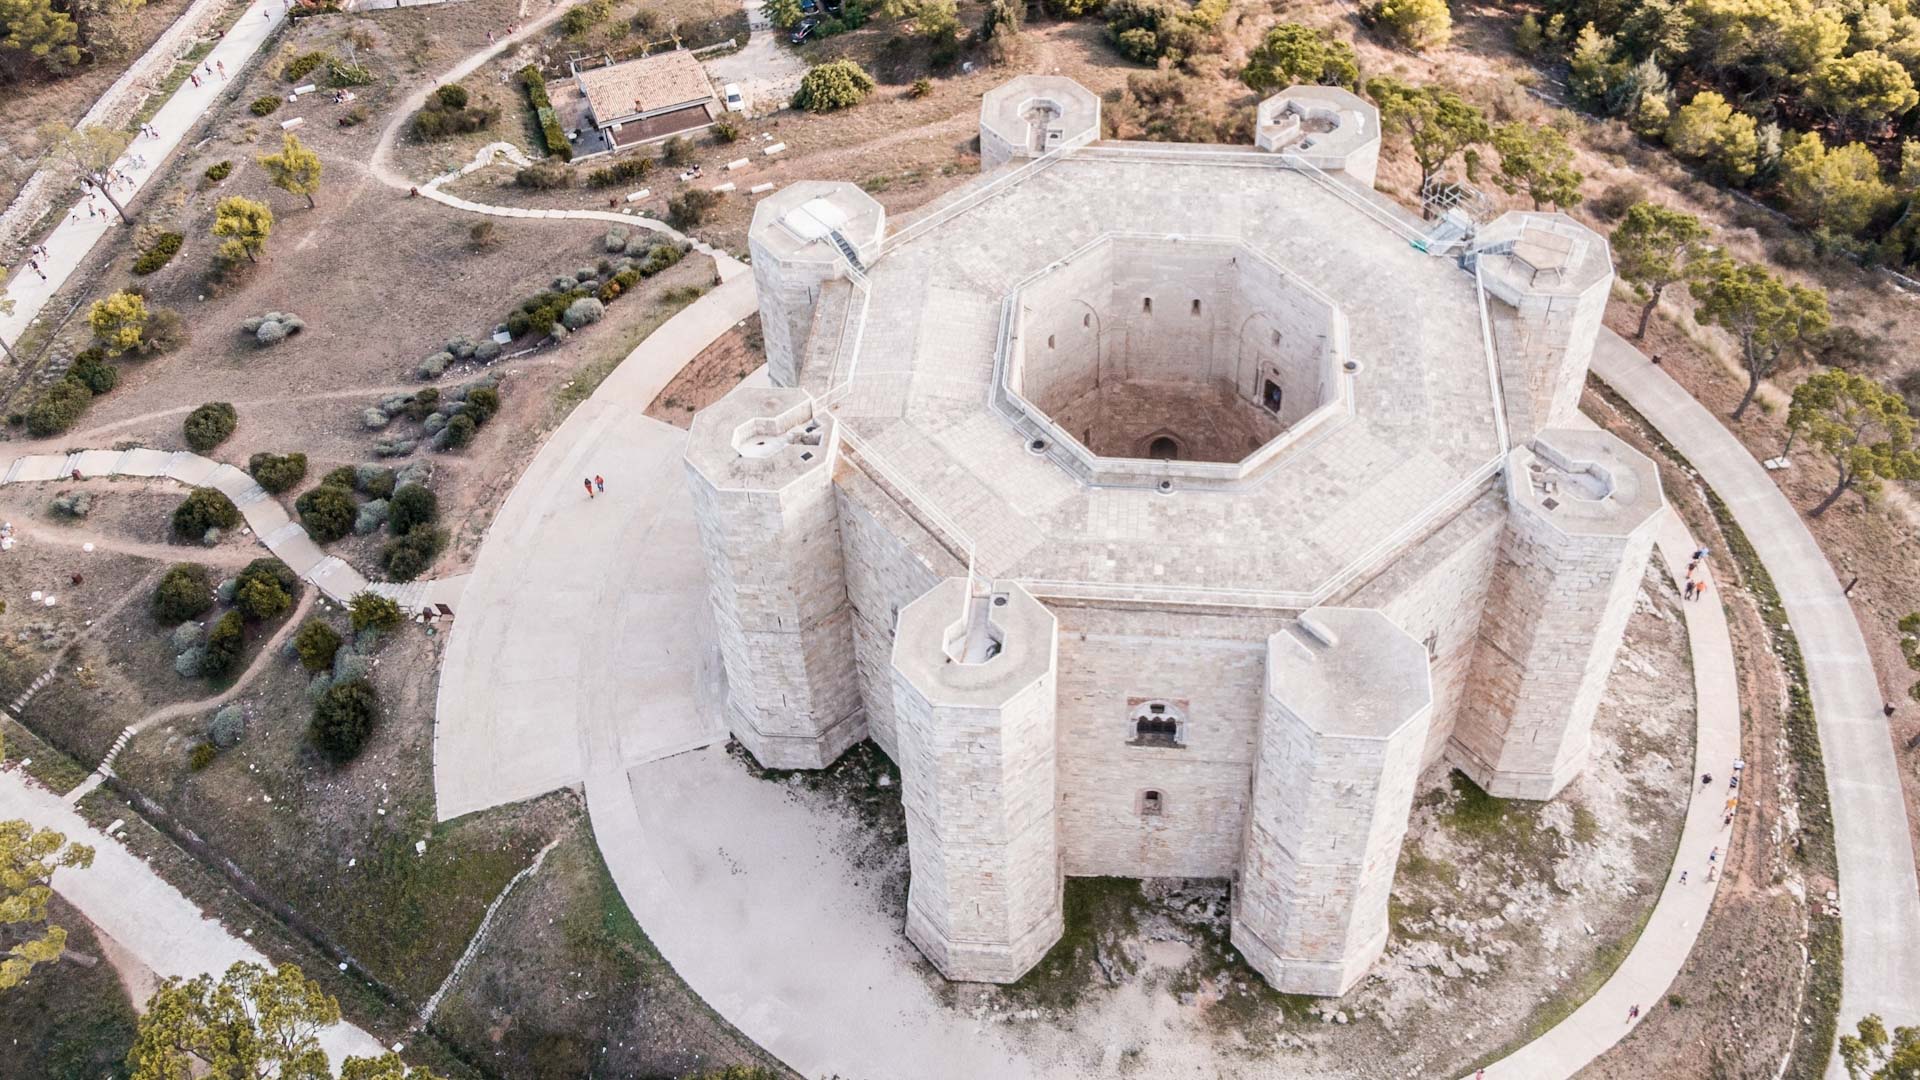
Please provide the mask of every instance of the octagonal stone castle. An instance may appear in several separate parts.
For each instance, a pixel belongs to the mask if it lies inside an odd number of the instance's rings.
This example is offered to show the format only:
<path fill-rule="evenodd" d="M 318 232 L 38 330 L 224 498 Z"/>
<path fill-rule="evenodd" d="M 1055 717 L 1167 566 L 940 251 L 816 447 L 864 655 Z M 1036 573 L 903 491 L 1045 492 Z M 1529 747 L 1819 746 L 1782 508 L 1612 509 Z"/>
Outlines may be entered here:
<path fill-rule="evenodd" d="M 772 386 L 748 382 L 694 418 L 686 456 L 728 682 L 730 731 L 766 767 L 818 769 L 869 737 L 899 765 L 911 852 L 907 935 L 948 978 L 1007 982 L 1027 972 L 1060 936 L 1065 876 L 1231 878 L 1233 944 L 1281 991 L 1336 996 L 1353 985 L 1385 947 L 1392 880 L 1419 773 L 1442 759 L 1497 796 L 1550 799 L 1583 768 L 1597 705 L 1638 588 L 1663 499 L 1652 463 L 1574 416 L 1613 273 L 1605 240 L 1563 215 L 1511 212 L 1483 226 L 1456 217 L 1426 223 L 1370 190 L 1381 141 L 1374 107 L 1334 87 L 1294 87 L 1260 105 L 1254 148 L 1101 141 L 1098 98 L 1066 78 L 1025 76 L 987 93 L 981 108 L 982 177 L 890 230 L 883 207 L 852 184 L 799 181 L 758 203 L 749 238 Z"/>

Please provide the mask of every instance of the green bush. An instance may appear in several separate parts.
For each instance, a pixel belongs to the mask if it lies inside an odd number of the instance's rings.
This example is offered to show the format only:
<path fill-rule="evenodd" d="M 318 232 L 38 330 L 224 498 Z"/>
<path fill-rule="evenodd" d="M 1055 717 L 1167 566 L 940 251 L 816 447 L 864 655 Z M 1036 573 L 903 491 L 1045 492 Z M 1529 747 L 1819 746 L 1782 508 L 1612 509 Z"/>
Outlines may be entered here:
<path fill-rule="evenodd" d="M 305 476 L 307 469 L 306 454 L 297 452 L 281 455 L 261 452 L 253 455 L 249 460 L 248 469 L 253 478 L 268 492 L 276 494 L 286 491 L 298 484 Z"/>
<path fill-rule="evenodd" d="M 352 628 L 357 632 L 372 630 L 379 632 L 395 630 L 406 620 L 404 613 L 396 601 L 372 592 L 360 592 L 351 598 L 348 605 Z"/>
<path fill-rule="evenodd" d="M 451 418 L 444 430 L 444 449 L 462 449 L 470 443 L 478 426 L 470 415 L 463 413 Z"/>
<path fill-rule="evenodd" d="M 206 567 L 197 564 L 179 563 L 170 568 L 156 587 L 150 602 L 150 609 L 156 621 L 166 625 L 173 626 L 199 617 L 212 609 L 215 603 L 212 579 Z"/>
<path fill-rule="evenodd" d="M 669 200 L 668 208 L 670 222 L 680 228 L 692 228 L 703 222 L 708 212 L 721 201 L 721 194 L 707 189 L 693 188 Z"/>
<path fill-rule="evenodd" d="M 64 378 L 85 385 L 93 396 L 98 396 L 109 392 L 117 386 L 118 370 L 106 362 L 105 352 L 96 345 L 83 350 L 76 355 Z"/>
<path fill-rule="evenodd" d="M 458 111 L 466 108 L 470 99 L 469 92 L 463 87 L 456 85 L 444 85 L 435 89 L 433 97 L 441 108 L 448 111 Z"/>
<path fill-rule="evenodd" d="M 328 64 L 330 85 L 337 88 L 368 85 L 373 82 L 373 75 L 367 67 L 358 64 L 336 61 Z M 353 111 L 362 113 L 360 119 L 364 120 L 364 112 L 359 106 Z M 355 119 L 354 123 L 361 122 Z"/>
<path fill-rule="evenodd" d="M 207 736 L 210 743 L 220 749 L 228 749 L 239 744 L 245 733 L 245 717 L 242 708 L 237 704 L 230 704 L 218 710 L 210 721 Z"/>
<path fill-rule="evenodd" d="M 564 162 L 571 161 L 573 154 L 572 147 L 566 138 L 546 90 L 544 78 L 536 66 L 529 64 L 521 69 L 519 74 L 535 112 L 547 153 Z"/>
<path fill-rule="evenodd" d="M 711 125 L 710 131 L 717 144 L 730 144 L 736 142 L 742 133 L 741 128 L 731 120 L 722 119 Z"/>
<path fill-rule="evenodd" d="M 817 113 L 848 108 L 861 102 L 874 87 L 874 80 L 855 62 L 849 59 L 839 59 L 815 66 L 806 73 L 792 101 L 794 107 Z"/>
<path fill-rule="evenodd" d="M 407 484 L 399 487 L 393 492 L 390 502 L 389 531 L 395 537 L 404 536 L 418 526 L 431 526 L 437 523 L 437 496 L 427 487 L 417 484 Z"/>
<path fill-rule="evenodd" d="M 678 166 L 692 163 L 694 148 L 692 142 L 684 136 L 672 136 L 662 146 L 662 162 L 670 166 Z"/>
<path fill-rule="evenodd" d="M 205 178 L 210 182 L 217 183 L 224 180 L 232 173 L 234 165 L 231 160 L 223 160 L 207 168 L 204 173 Z"/>
<path fill-rule="evenodd" d="M 298 577 L 280 559 L 268 557 L 251 561 L 236 580 L 234 603 L 247 619 L 257 621 L 275 618 L 291 609 L 300 587 Z"/>
<path fill-rule="evenodd" d="M 181 248 L 183 241 L 182 234 L 170 231 L 159 234 L 146 249 L 141 252 L 132 263 L 131 272 L 137 275 L 148 275 L 164 267 Z M 222 163 L 230 171 L 231 163 Z M 208 175 L 212 175 L 213 169 L 209 168 Z"/>
<path fill-rule="evenodd" d="M 302 494 L 295 502 L 302 526 L 317 544 L 327 544 L 350 534 L 357 512 L 357 506 L 350 489 L 324 483 Z"/>
<path fill-rule="evenodd" d="M 281 99 L 276 95 L 264 95 L 254 100 L 249 106 L 249 112 L 256 117 L 265 117 L 276 111 L 281 106 Z"/>
<path fill-rule="evenodd" d="M 386 499 L 391 496 L 396 485 L 396 475 L 394 469 L 372 464 L 354 467 L 354 477 L 353 488 L 373 499 Z"/>
<path fill-rule="evenodd" d="M 606 21 L 612 15 L 612 0 L 587 0 L 566 11 L 559 22 L 566 34 L 575 35 L 583 33 L 593 26 Z"/>
<path fill-rule="evenodd" d="M 294 645 L 303 667 L 308 671 L 317 673 L 331 668 L 334 656 L 342 643 L 340 635 L 324 622 L 314 619 L 305 623 L 294 637 Z"/>
<path fill-rule="evenodd" d="M 444 96 L 431 97 L 414 119 L 413 129 L 420 138 L 432 139 L 454 134 L 469 133 L 484 130 L 494 125 L 500 114 L 498 107 L 485 103 L 459 107 L 447 107 Z M 465 91 L 457 86 L 440 87 L 440 91 L 458 91 L 457 96 L 464 100 Z"/>
<path fill-rule="evenodd" d="M 332 54 L 324 50 L 316 50 L 299 55 L 288 62 L 282 70 L 282 77 L 289 82 L 298 81 L 317 69 L 333 60 Z"/>
<path fill-rule="evenodd" d="M 231 435 L 237 424 L 237 412 L 232 404 L 224 402 L 205 403 L 191 412 L 184 421 L 184 433 L 187 443 L 194 451 L 204 454 L 213 449 Z"/>
<path fill-rule="evenodd" d="M 79 381 L 64 379 L 47 387 L 27 410 L 25 419 L 28 432 L 35 437 L 44 437 L 62 434 L 74 425 L 92 401 L 93 394 L 87 386 Z"/>
<path fill-rule="evenodd" d="M 395 581 L 410 581 L 426 570 L 438 555 L 446 539 L 444 531 L 433 527 L 417 526 L 398 538 L 390 541 L 382 550 L 382 560 L 388 576 Z"/>
<path fill-rule="evenodd" d="M 570 187 L 573 182 L 573 175 L 570 170 L 560 166 L 543 164 L 536 164 L 519 169 L 515 174 L 515 184 L 521 187 L 536 190 L 545 190 Z"/>
<path fill-rule="evenodd" d="M 219 679 L 231 674 L 237 666 L 245 648 L 245 631 L 243 615 L 238 611 L 228 611 L 214 626 L 207 639 L 199 672 L 208 678 Z"/>
<path fill-rule="evenodd" d="M 500 401 L 498 390 L 488 387 L 478 387 L 468 393 L 466 400 L 468 407 L 467 415 L 472 416 L 476 424 L 484 424 L 498 412 Z"/>
<path fill-rule="evenodd" d="M 645 177 L 651 170 L 654 163 L 652 158 L 638 155 L 622 159 L 610 165 L 596 169 L 589 173 L 587 179 L 588 184 L 595 187 L 606 187 L 619 185 Z"/>
<path fill-rule="evenodd" d="M 359 754 L 380 720 L 381 706 L 377 691 L 363 679 L 332 685 L 316 702 L 309 730 L 310 740 L 322 755 L 335 764 L 345 764 Z"/>
<path fill-rule="evenodd" d="M 230 529 L 241 523 L 242 515 L 228 497 L 216 489 L 204 487 L 193 489 L 172 514 L 172 530 L 177 537 L 187 540 L 199 540 L 211 529 Z"/>
<path fill-rule="evenodd" d="M 197 772 L 202 770 L 211 765 L 217 758 L 217 750 L 209 743 L 203 742 L 195 745 L 189 756 L 188 763 L 191 770 Z"/>

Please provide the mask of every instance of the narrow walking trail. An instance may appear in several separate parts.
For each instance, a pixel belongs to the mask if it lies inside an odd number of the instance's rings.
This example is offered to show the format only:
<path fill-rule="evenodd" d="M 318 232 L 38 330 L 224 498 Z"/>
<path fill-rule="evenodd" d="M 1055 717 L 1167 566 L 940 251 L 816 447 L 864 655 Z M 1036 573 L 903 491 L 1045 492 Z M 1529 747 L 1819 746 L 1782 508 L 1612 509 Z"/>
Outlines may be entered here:
<path fill-rule="evenodd" d="M 244 961 L 271 966 L 269 959 L 206 915 L 118 841 L 93 828 L 73 808 L 17 770 L 0 770 L 0 820 L 22 819 L 63 832 L 69 840 L 93 846 L 96 858 L 90 869 L 60 869 L 52 879 L 53 888 L 105 934 L 160 977 L 192 978 L 202 974 L 220 975 L 233 963 Z M 324 1049 L 336 1064 L 346 1055 L 377 1056 L 385 1050 L 370 1033 L 345 1022 L 325 1030 L 320 1037 Z"/>
<path fill-rule="evenodd" d="M 196 85 L 190 80 L 181 85 L 149 122 L 159 137 L 137 136 L 115 166 L 116 171 L 133 179 L 133 185 L 115 188 L 113 194 L 124 206 L 146 187 L 190 129 L 223 94 L 286 17 L 286 0 L 254 0 L 237 22 L 214 47 L 203 63 L 215 66 L 215 74 Z M 76 202 L 72 211 L 43 242 L 49 255 L 39 263 L 45 278 L 22 262 L 0 294 L 16 303 L 12 314 L 0 313 L 0 339 L 12 344 L 78 268 L 100 238 L 123 224 L 104 198 L 96 196 Z M 89 200 L 101 214 L 90 217 L 86 210 Z M 218 75 L 219 64 L 225 64 L 226 77 Z"/>
<path fill-rule="evenodd" d="M 1860 1017 L 1877 1012 L 1890 1024 L 1911 1022 L 1920 996 L 1920 895 L 1898 767 L 1871 658 L 1853 611 L 1830 564 L 1802 518 L 1771 477 L 1721 421 L 1623 338 L 1603 329 L 1591 370 L 1625 398 L 1691 463 L 1736 519 L 1773 579 L 1804 656 L 1832 804 L 1839 874 L 1844 961 L 1840 1029 L 1849 1032 Z M 1845 1076 L 1836 1055 L 1828 1076 Z"/>

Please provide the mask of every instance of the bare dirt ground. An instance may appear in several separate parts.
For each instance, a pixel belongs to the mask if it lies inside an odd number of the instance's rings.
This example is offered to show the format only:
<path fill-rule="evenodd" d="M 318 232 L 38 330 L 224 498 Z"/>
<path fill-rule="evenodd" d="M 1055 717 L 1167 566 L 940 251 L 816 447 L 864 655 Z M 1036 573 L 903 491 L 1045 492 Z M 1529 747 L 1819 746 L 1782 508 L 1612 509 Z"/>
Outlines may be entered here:
<path fill-rule="evenodd" d="M 1008 988 L 947 983 L 905 949 L 951 1006 L 987 1024 L 1008 1024 L 1044 1055 L 1140 1074 L 1341 1078 L 1444 1075 L 1536 1034 L 1583 1001 L 1629 949 L 1665 877 L 1690 787 L 1694 705 L 1680 600 L 1664 576 L 1650 569 L 1595 728 L 1593 761 L 1557 800 L 1541 804 L 1491 799 L 1440 765 L 1423 777 L 1396 878 L 1389 951 L 1361 985 L 1338 1001 L 1291 997 L 1271 991 L 1228 945 L 1228 894 L 1224 881 L 1074 879 L 1067 882 L 1067 932 L 1032 974 Z M 851 862 L 882 911 L 904 915 L 906 864 L 897 772 L 876 749 L 865 745 L 825 773 L 755 772 L 847 830 Z"/>
<path fill-rule="evenodd" d="M 15 83 L 0 85 L 9 108 L 0 111 L 0 151 L 8 160 L 0 168 L 0 209 L 10 203 L 33 170 L 35 160 L 43 150 L 35 133 L 38 126 L 50 122 L 74 125 L 132 62 L 142 54 L 190 4 L 192 0 L 150 0 L 131 16 L 125 38 L 82 70 L 58 78 L 33 73 Z"/>
<path fill-rule="evenodd" d="M 689 427 L 694 414 L 724 396 L 749 375 L 766 362 L 758 314 L 723 335 L 690 361 L 647 407 L 645 415 L 684 429 Z"/>

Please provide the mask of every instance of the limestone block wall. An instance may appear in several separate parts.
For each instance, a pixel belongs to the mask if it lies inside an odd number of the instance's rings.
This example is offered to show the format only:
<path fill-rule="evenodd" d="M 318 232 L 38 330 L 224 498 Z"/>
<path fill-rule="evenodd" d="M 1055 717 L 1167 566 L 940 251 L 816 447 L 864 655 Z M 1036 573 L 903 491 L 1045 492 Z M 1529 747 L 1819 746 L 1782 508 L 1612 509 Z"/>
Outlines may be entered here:
<path fill-rule="evenodd" d="M 1469 701 L 1455 729 L 1450 750 L 1455 764 L 1489 793 L 1501 797 L 1550 798 L 1586 764 L 1592 722 L 1637 595 L 1664 502 L 1652 464 L 1613 437 L 1600 432 L 1553 429 L 1510 454 L 1507 472 L 1509 516 L 1479 635 Z M 1616 489 L 1601 500 L 1575 493 L 1575 480 L 1542 456 L 1560 457 L 1555 448 L 1577 461 L 1600 461 Z"/>
<path fill-rule="evenodd" d="M 1434 705 L 1427 743 L 1422 754 L 1423 768 L 1443 755 L 1465 702 L 1482 620 L 1506 524 L 1506 500 L 1496 480 L 1480 498 L 1432 530 L 1395 561 L 1337 599 L 1340 606 L 1376 609 L 1428 648 Z"/>
<path fill-rule="evenodd" d="M 1417 642 L 1377 612 L 1352 609 L 1315 609 L 1302 616 L 1302 626 L 1272 636 L 1265 705 L 1258 743 L 1244 857 L 1234 894 L 1231 940 L 1253 967 L 1282 992 L 1337 996 L 1359 979 L 1385 946 L 1389 895 L 1421 762 L 1431 710 L 1424 651 Z"/>
<path fill-rule="evenodd" d="M 855 185 L 842 182 L 798 181 L 757 203 L 747 237 L 761 318 L 770 378 L 776 386 L 798 386 L 824 284 L 851 275 L 847 262 L 830 237 L 836 231 L 863 263 L 876 257 L 885 231 L 885 208 Z"/>
<path fill-rule="evenodd" d="M 1272 615 L 1213 615 L 1059 604 L 1050 607 L 1060 623 L 1059 726 L 1060 839 L 1067 875 L 1228 877 L 1238 868 L 1244 836 L 1255 738 L 1263 706 L 1268 637 L 1288 620 Z M 1134 746 L 1132 716 L 1141 702 L 1163 699 L 1185 714 L 1181 747 Z M 1158 813 L 1144 813 L 1143 796 L 1148 790 L 1160 793 Z"/>
<path fill-rule="evenodd" d="M 897 756 L 909 836 L 910 877 L 906 934 L 947 978 L 972 981 L 1012 982 L 1039 960 L 1062 933 L 1062 878 L 1057 839 L 1055 690 L 1058 634 L 1051 614 L 1016 585 L 980 599 L 987 622 L 974 626 L 974 634 L 990 634 L 1000 647 L 990 658 L 964 644 L 959 661 L 944 647 L 961 614 L 966 581 L 949 578 L 902 611 L 894 653 Z"/>
<path fill-rule="evenodd" d="M 1043 287 L 1023 294 L 1017 371 L 1010 373 L 1026 399 L 1045 411 L 1055 412 L 1096 389 L 1101 380 L 1103 330 L 1109 317 L 1108 306 L 1111 290 L 1112 244 L 1098 245 L 1049 275 Z"/>
<path fill-rule="evenodd" d="M 1230 345 L 1236 327 L 1231 325 L 1231 297 L 1239 276 L 1231 257 L 1236 249 L 1218 245 L 1155 244 L 1143 249 L 1124 244 L 1114 252 L 1109 307 L 1112 317 L 1107 330 L 1117 355 L 1116 373 L 1122 378 L 1152 381 L 1234 381 L 1233 354 Z"/>
<path fill-rule="evenodd" d="M 1260 401 L 1264 379 L 1274 374 L 1285 392 L 1278 420 L 1284 425 L 1292 425 L 1334 394 L 1331 353 L 1342 331 L 1337 324 L 1341 318 L 1269 263 L 1255 259 L 1240 259 L 1238 285 L 1228 317 L 1234 341 L 1227 352 L 1234 360 L 1232 377 L 1237 388 L 1252 401 Z"/>
<path fill-rule="evenodd" d="M 859 470 L 843 463 L 837 478 L 840 529 L 845 555 L 848 599 L 851 607 L 855 667 L 869 735 L 896 763 L 900 759 L 895 735 L 894 680 L 891 658 L 899 612 L 947 577 L 964 574 L 964 564 L 933 542 L 930 536 Z"/>
<path fill-rule="evenodd" d="M 803 391 L 742 386 L 696 417 L 688 438 L 687 469 L 728 685 L 728 726 L 763 766 L 782 768 L 823 768 L 866 734 L 855 672 L 851 610 L 848 604 L 832 472 L 836 432 L 829 417 L 814 415 L 811 399 Z"/>
<path fill-rule="evenodd" d="M 1568 421 L 1575 413 L 1614 276 L 1606 239 L 1563 214 L 1508 212 L 1481 230 L 1474 241 L 1480 279 L 1495 302 L 1489 306 L 1511 441 L 1520 445 L 1542 430 Z"/>
<path fill-rule="evenodd" d="M 750 231 L 749 244 L 770 378 L 776 386 L 798 386 L 802 358 L 805 354 L 822 285 L 839 275 L 838 263 L 823 250 L 806 257 L 779 258 Z"/>

